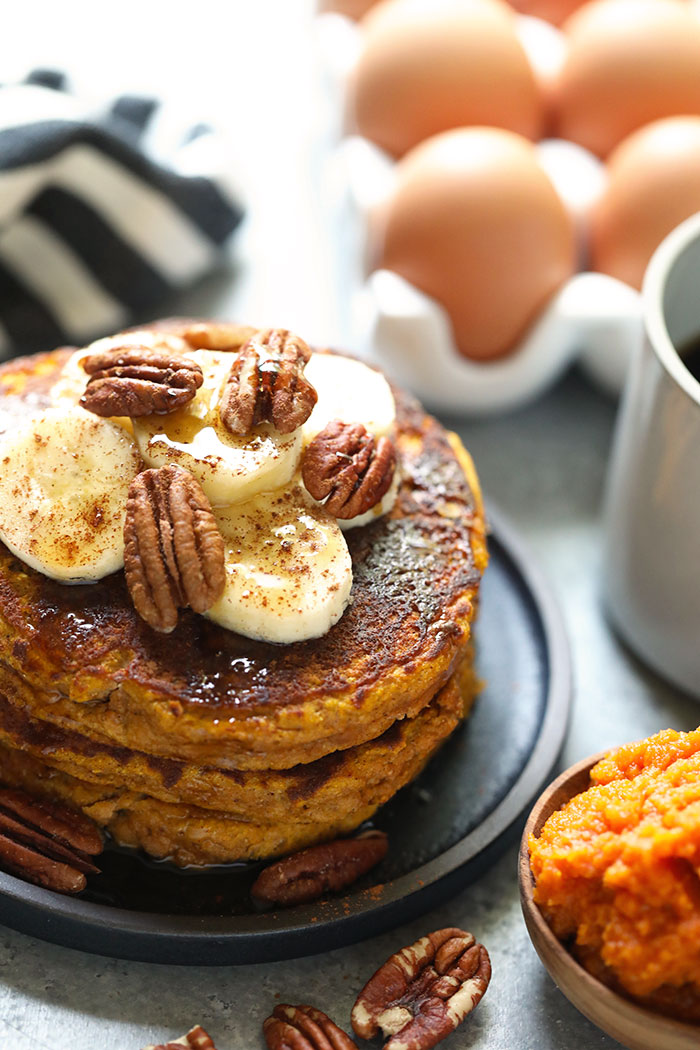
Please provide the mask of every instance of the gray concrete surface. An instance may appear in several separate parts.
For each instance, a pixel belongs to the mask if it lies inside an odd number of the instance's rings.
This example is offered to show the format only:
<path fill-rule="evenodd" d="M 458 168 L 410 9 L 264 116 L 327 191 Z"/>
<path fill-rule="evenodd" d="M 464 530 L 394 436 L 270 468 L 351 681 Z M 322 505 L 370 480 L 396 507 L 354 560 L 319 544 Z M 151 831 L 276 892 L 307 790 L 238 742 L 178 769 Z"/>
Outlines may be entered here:
<path fill-rule="evenodd" d="M 347 343 L 339 300 L 345 285 L 335 281 L 324 225 L 313 188 L 323 158 L 311 117 L 315 105 L 310 37 L 311 3 L 306 0 L 202 1 L 195 8 L 124 0 L 106 28 L 96 21 L 94 5 L 71 0 L 51 6 L 30 1 L 16 7 L 0 43 L 3 79 L 31 64 L 63 64 L 106 92 L 118 86 L 169 92 L 197 115 L 228 123 L 235 132 L 241 181 L 252 212 L 232 269 L 169 305 L 169 311 L 212 313 L 260 323 L 284 323 L 313 340 Z M 583 1018 L 559 993 L 535 956 L 520 915 L 515 874 L 515 850 L 509 850 L 486 876 L 431 914 L 381 937 L 316 958 L 236 969 L 163 967 L 103 959 L 46 944 L 0 928 L 0 1050 L 132 1050 L 179 1035 L 197 1021 L 211 1031 L 219 1050 L 255 1050 L 263 1047 L 259 1025 L 276 1001 L 311 1001 L 346 1025 L 357 990 L 390 952 L 431 928 L 453 923 L 473 930 L 489 947 L 495 969 L 490 991 L 470 1021 L 444 1045 L 446 1050 L 600 1050 L 617 1046 Z M 699 707 L 648 673 L 608 630 L 599 602 L 600 546 L 599 502 L 616 406 L 574 373 L 535 405 L 503 419 L 457 425 L 475 457 L 487 495 L 510 517 L 547 574 L 561 604 L 572 644 L 576 693 L 572 722 L 562 761 L 565 766 L 586 754 L 671 726 L 686 730 L 700 723 Z"/>

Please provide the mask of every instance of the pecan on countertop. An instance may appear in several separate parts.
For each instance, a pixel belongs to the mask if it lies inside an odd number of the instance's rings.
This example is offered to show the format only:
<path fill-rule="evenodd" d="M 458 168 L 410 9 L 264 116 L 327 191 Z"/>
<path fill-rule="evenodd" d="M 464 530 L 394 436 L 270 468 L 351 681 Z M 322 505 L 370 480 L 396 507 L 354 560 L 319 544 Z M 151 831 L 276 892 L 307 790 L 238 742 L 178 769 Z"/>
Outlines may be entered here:
<path fill-rule="evenodd" d="M 429 1050 L 452 1032 L 477 1005 L 487 990 L 491 975 L 490 958 L 484 946 L 476 942 L 472 934 L 457 928 L 446 928 L 434 932 L 390 957 L 368 982 L 358 997 L 351 1014 L 354 1032 L 367 1040 L 382 1031 L 388 1039 L 383 1050 Z"/>
<path fill-rule="evenodd" d="M 37 885 L 63 893 L 78 893 L 86 887 L 86 874 L 96 874 L 99 870 L 91 859 L 102 851 L 103 845 L 101 835 L 96 825 L 79 811 L 60 803 L 36 799 L 22 791 L 0 788 L 0 868 Z"/>
<path fill-rule="evenodd" d="M 124 562 L 126 580 L 136 611 L 155 630 L 166 633 L 176 626 L 179 608 L 187 606 L 202 614 L 222 595 L 225 583 L 224 544 L 209 503 L 198 481 L 187 471 L 175 465 L 142 471 L 132 482 L 128 494 L 124 532 L 125 547 Z"/>
<path fill-rule="evenodd" d="M 361 423 L 345 423 L 334 419 L 311 442 L 306 450 L 302 465 L 302 478 L 307 489 L 314 499 L 324 501 L 324 507 L 337 518 L 349 519 L 366 512 L 379 502 L 391 486 L 396 464 L 395 448 L 390 438 L 381 437 L 377 442 Z"/>
<path fill-rule="evenodd" d="M 323 1012 L 309 1005 L 292 1006 L 285 1004 L 278 1004 L 271 1015 L 263 1022 L 263 1031 L 269 1050 L 357 1050 L 356 1044 Z"/>
<path fill-rule="evenodd" d="M 180 1050 L 184 1047 L 190 1050 L 216 1050 L 213 1042 L 211 1038 L 208 1034 L 201 1026 L 197 1025 L 191 1029 L 188 1033 L 180 1038 L 165 1044 L 153 1045 L 143 1048 L 143 1050 Z"/>
<path fill-rule="evenodd" d="M 154 349 L 137 345 L 129 345 L 86 356 L 80 364 L 90 377 L 80 403 L 83 408 L 103 417 L 119 416 L 138 417 L 153 414 L 167 414 L 183 406 L 193 399 L 203 380 L 202 370 L 196 362 L 171 351 Z"/>
<path fill-rule="evenodd" d="M 384 832 L 373 830 L 352 838 L 340 839 L 312 847 L 286 857 L 264 869 L 253 884 L 251 895 L 255 901 L 263 905 L 291 906 L 316 900 L 327 892 L 336 892 L 350 885 L 377 864 L 387 854 L 388 840 Z"/>
<path fill-rule="evenodd" d="M 282 434 L 291 433 L 305 422 L 317 401 L 316 391 L 302 373 L 311 356 L 309 348 L 301 338 L 284 329 L 269 329 L 257 332 L 241 349 L 234 361 L 222 394 L 219 411 L 223 425 L 232 434 L 242 436 L 248 434 L 256 424 L 268 421 Z"/>

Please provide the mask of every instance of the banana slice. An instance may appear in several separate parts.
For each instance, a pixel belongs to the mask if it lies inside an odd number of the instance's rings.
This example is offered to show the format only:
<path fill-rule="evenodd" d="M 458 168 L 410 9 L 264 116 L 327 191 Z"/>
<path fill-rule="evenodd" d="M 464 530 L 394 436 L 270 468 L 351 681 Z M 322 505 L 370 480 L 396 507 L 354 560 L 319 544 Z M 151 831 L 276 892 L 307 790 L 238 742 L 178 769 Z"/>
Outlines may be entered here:
<path fill-rule="evenodd" d="M 395 401 L 390 387 L 384 376 L 358 360 L 331 354 L 313 353 L 305 369 L 305 376 L 315 388 L 318 394 L 318 400 L 309 418 L 303 426 L 304 442 L 308 443 L 332 420 L 363 423 L 368 431 L 378 437 L 386 435 L 392 429 L 396 416 Z"/>
<path fill-rule="evenodd" d="M 88 376 L 83 369 L 81 363 L 83 359 L 93 352 L 91 346 L 76 351 L 69 357 L 62 369 L 58 379 L 51 388 L 50 393 L 51 401 L 57 405 L 64 403 L 76 406 L 85 389 L 88 380 Z"/>
<path fill-rule="evenodd" d="M 224 506 L 249 500 L 260 492 L 273 490 L 287 484 L 295 473 L 302 450 L 302 428 L 287 435 L 281 435 L 269 424 L 259 424 L 251 435 L 236 438 L 222 426 L 217 410 L 222 387 L 229 373 L 233 357 L 227 352 L 200 350 L 186 354 L 202 366 L 205 381 L 193 400 L 184 407 L 166 416 L 150 416 L 133 420 L 134 433 L 144 460 L 149 466 L 156 467 L 175 463 L 190 471 L 199 481 L 212 506 Z"/>
<path fill-rule="evenodd" d="M 26 420 L 4 438 L 0 447 L 0 539 L 24 562 L 45 575 L 67 583 L 90 583 L 123 567 L 123 529 L 129 484 L 143 466 L 133 440 L 117 425 L 71 405 L 51 408 Z"/>
<path fill-rule="evenodd" d="M 316 504 L 298 484 L 285 490 L 261 495 L 241 505 L 214 511 L 226 546 L 226 583 L 223 596 L 205 615 L 225 627 L 249 637 L 275 643 L 289 643 L 322 636 L 340 619 L 349 601 L 352 582 L 352 563 L 345 540 L 335 520 Z"/>

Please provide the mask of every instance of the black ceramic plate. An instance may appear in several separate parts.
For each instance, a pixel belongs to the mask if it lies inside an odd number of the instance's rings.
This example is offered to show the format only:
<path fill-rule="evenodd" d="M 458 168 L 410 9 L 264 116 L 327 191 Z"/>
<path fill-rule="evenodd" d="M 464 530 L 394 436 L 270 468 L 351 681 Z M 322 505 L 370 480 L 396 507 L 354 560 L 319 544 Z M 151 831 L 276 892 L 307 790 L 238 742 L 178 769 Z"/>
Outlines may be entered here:
<path fill-rule="evenodd" d="M 80 898 L 67 898 L 0 873 L 0 922 L 36 937 L 96 953 L 155 962 L 210 965 L 278 960 L 326 950 L 373 935 L 423 912 L 484 872 L 518 829 L 520 819 L 549 777 L 563 742 L 569 711 L 571 687 L 568 647 L 556 604 L 511 529 L 492 515 L 491 562 L 484 579 L 477 634 L 477 670 L 486 684 L 465 726 L 452 737 L 420 777 L 379 811 L 373 823 L 388 833 L 391 848 L 385 861 L 345 895 L 308 906 L 257 914 L 250 905 L 248 891 L 260 865 L 231 866 L 208 873 L 182 873 L 168 865 L 144 861 L 138 854 L 108 849 L 99 860 L 103 870 Z"/>

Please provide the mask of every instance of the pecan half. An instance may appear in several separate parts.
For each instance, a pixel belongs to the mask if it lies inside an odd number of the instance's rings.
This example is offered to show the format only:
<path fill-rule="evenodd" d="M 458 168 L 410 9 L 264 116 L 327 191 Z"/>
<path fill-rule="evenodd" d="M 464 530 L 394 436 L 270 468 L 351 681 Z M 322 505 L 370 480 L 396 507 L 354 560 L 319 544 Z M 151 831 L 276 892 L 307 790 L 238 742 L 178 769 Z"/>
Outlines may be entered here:
<path fill-rule="evenodd" d="M 317 400 L 317 393 L 303 374 L 303 369 L 310 358 L 310 350 L 304 341 L 287 330 L 271 329 L 257 332 L 242 348 L 234 361 L 223 391 L 219 408 L 221 420 L 230 433 L 241 436 L 249 433 L 254 426 L 264 421 L 271 422 L 280 433 L 289 433 L 301 426 L 309 416 Z"/>
<path fill-rule="evenodd" d="M 198 613 L 205 612 L 222 594 L 225 582 L 224 543 L 209 503 L 198 481 L 187 470 L 175 465 L 143 471 L 134 478 L 129 489 L 124 530 L 125 553 L 124 560 L 126 581 L 137 613 L 155 630 L 168 633 L 176 626 L 179 608 L 188 606 Z"/>
<path fill-rule="evenodd" d="M 86 875 L 99 872 L 90 858 L 102 852 L 103 842 L 97 826 L 80 812 L 62 804 L 36 799 L 24 792 L 1 788 L 0 793 L 0 867 L 33 883 L 62 893 L 75 893 L 85 889 Z"/>
<path fill-rule="evenodd" d="M 137 345 L 129 345 L 88 356 L 80 363 L 90 377 L 80 403 L 83 408 L 103 417 L 118 416 L 137 417 L 152 414 L 167 414 L 191 401 L 203 381 L 202 371 L 198 364 L 171 351 L 154 349 Z"/>
<path fill-rule="evenodd" d="M 217 322 L 196 322 L 188 326 L 182 333 L 182 337 L 193 350 L 202 349 L 214 351 L 235 351 L 254 336 L 257 330 L 254 326 Z"/>
<path fill-rule="evenodd" d="M 292 1006 L 280 1003 L 263 1023 L 263 1031 L 269 1050 L 357 1050 L 356 1044 L 323 1012 L 309 1005 Z"/>
<path fill-rule="evenodd" d="M 382 1030 L 385 1036 L 390 1036 L 383 1050 L 429 1050 L 453 1031 L 479 1002 L 485 993 L 491 977 L 490 958 L 484 946 L 476 942 L 472 934 L 457 928 L 445 928 L 432 933 L 390 957 L 368 982 L 358 997 L 352 1012 L 352 1026 L 357 1035 L 369 1039 Z"/>
<path fill-rule="evenodd" d="M 386 834 L 375 829 L 353 838 L 341 839 L 309 848 L 291 855 L 264 869 L 257 878 L 251 889 L 251 895 L 259 904 L 289 906 L 309 902 L 318 898 L 327 892 L 336 892 L 350 885 L 377 864 L 387 854 L 388 840 Z"/>
<path fill-rule="evenodd" d="M 190 1048 L 190 1050 L 216 1050 L 213 1042 L 211 1038 L 208 1034 L 201 1026 L 197 1025 L 190 1030 L 187 1034 L 176 1040 L 155 1046 L 148 1046 L 143 1050 L 181 1050 L 182 1047 Z"/>
<path fill-rule="evenodd" d="M 324 501 L 325 508 L 337 518 L 348 519 L 364 513 L 380 501 L 391 486 L 396 464 L 395 448 L 391 439 L 382 436 L 377 442 L 361 423 L 345 423 L 334 419 L 307 446 L 302 465 L 302 478 L 308 491 L 315 500 Z"/>

